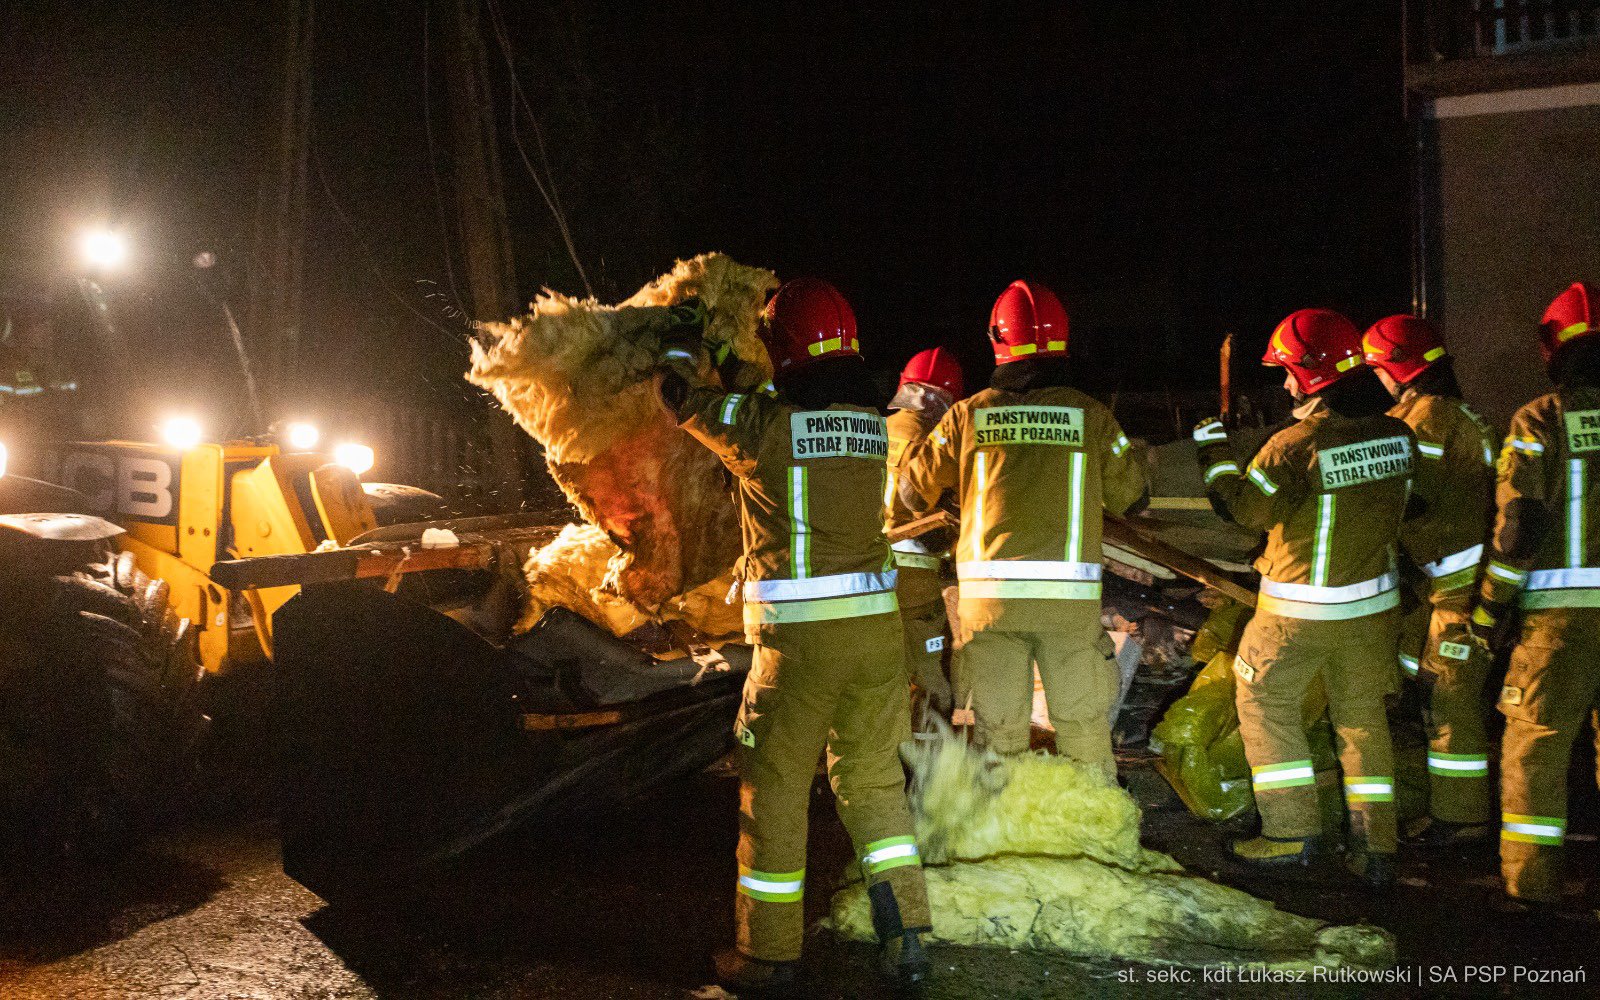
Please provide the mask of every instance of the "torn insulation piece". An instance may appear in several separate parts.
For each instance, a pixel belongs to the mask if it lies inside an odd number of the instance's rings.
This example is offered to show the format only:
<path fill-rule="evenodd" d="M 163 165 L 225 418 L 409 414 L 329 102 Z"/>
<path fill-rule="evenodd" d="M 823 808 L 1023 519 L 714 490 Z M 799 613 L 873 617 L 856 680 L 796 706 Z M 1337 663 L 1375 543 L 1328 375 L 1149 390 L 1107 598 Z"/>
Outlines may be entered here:
<path fill-rule="evenodd" d="M 1395 961 L 1393 938 L 1375 926 L 1338 927 L 1284 912 L 1248 894 L 1185 873 L 1172 858 L 1139 845 L 1140 812 L 1130 796 L 1094 771 L 1062 758 L 1038 753 L 1005 758 L 974 750 L 947 731 L 906 752 L 913 771 L 912 802 L 934 918 L 930 941 L 1191 966 L 1258 964 L 1279 968 L 1322 966 L 1386 967 Z M 863 883 L 855 881 L 835 894 L 828 924 L 845 938 L 874 940 L 870 904 Z"/>
<path fill-rule="evenodd" d="M 705 254 L 683 262 L 617 307 L 545 291 L 526 315 L 486 325 L 473 351 L 469 381 L 490 391 L 521 427 L 542 445 L 551 474 L 587 522 L 604 532 L 613 545 L 603 578 L 594 586 L 653 617 L 676 602 L 679 616 L 710 616 L 688 622 L 701 633 L 716 634 L 728 612 L 694 596 L 697 589 L 727 574 L 741 551 L 737 517 L 718 459 L 683 433 L 656 397 L 654 369 L 668 306 L 697 296 L 706 308 L 708 345 L 724 344 L 761 379 L 769 378 L 772 370 L 756 331 L 758 316 L 777 280 L 770 271 L 742 266 L 721 254 Z M 588 565 L 570 575 L 587 583 L 593 575 Z"/>

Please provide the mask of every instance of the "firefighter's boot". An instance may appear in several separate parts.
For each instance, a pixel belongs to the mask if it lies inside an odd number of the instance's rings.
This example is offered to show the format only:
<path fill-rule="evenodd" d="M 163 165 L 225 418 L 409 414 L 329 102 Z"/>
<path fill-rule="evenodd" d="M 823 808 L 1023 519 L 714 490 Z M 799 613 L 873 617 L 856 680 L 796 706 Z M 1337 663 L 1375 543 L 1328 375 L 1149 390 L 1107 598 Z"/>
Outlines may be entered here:
<path fill-rule="evenodd" d="M 1229 855 L 1240 864 L 1256 870 L 1290 872 L 1311 869 L 1324 860 L 1327 851 L 1320 835 L 1313 835 L 1302 838 L 1277 838 L 1262 836 L 1233 842 L 1230 846 Z"/>
<path fill-rule="evenodd" d="M 751 993 L 776 996 L 795 994 L 799 983 L 799 961 L 770 962 L 752 958 L 732 947 L 715 954 L 714 959 L 717 980 L 721 985 L 738 994 Z"/>

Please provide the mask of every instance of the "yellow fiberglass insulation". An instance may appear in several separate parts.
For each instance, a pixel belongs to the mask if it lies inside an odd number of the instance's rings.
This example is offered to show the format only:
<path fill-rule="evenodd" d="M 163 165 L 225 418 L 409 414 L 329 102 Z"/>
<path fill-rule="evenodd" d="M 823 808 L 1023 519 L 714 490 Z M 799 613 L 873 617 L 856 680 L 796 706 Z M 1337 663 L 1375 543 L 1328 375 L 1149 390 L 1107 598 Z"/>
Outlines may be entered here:
<path fill-rule="evenodd" d="M 1395 962 L 1394 940 L 1382 929 L 1366 926 L 1338 927 L 1284 912 L 1245 893 L 1185 873 L 1169 856 L 1139 846 L 1139 809 L 1130 796 L 1095 773 L 1063 758 L 1037 754 L 1003 759 L 971 750 L 963 740 L 947 736 L 910 750 L 917 834 L 926 859 L 934 942 L 1065 953 L 1087 957 L 1194 966 L 1256 964 L 1284 967 L 1332 966 L 1385 967 Z M 858 879 L 835 894 L 828 924 L 846 938 L 872 940 L 874 935 L 865 887 Z"/>
<path fill-rule="evenodd" d="M 653 616 L 675 609 L 670 616 L 709 615 L 716 620 L 688 623 L 703 633 L 718 634 L 729 612 L 691 593 L 727 574 L 741 550 L 737 518 L 717 459 L 681 431 L 657 399 L 653 373 L 667 307 L 697 296 L 707 310 L 706 340 L 728 345 L 757 381 L 769 378 L 772 370 L 755 330 L 759 314 L 777 281 L 771 271 L 743 266 L 720 254 L 705 254 L 683 262 L 618 306 L 544 292 L 525 315 L 485 326 L 473 352 L 469 381 L 490 391 L 521 427 L 542 445 L 551 474 L 588 523 L 602 530 L 613 544 L 602 580 L 594 586 Z"/>

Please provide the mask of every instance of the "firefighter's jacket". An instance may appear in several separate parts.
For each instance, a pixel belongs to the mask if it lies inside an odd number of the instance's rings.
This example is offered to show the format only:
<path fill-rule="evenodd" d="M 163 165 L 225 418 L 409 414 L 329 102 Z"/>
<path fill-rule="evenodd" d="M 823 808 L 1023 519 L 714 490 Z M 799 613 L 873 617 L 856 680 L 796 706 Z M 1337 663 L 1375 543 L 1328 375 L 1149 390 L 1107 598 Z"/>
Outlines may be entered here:
<path fill-rule="evenodd" d="M 874 410 L 841 405 L 808 412 L 763 394 L 730 393 L 703 384 L 690 390 L 677 412 L 682 427 L 716 454 L 736 479 L 745 552 L 734 574 L 742 583 L 746 635 L 757 643 L 767 628 L 787 623 L 820 621 L 896 612 L 896 572 L 883 530 L 888 444 L 885 419 Z"/>
<path fill-rule="evenodd" d="M 1101 593 L 1101 510 L 1122 514 L 1143 496 L 1147 485 L 1143 467 L 1108 407 L 1069 387 L 1044 387 L 1021 393 L 989 388 L 955 404 L 909 458 L 899 485 L 900 497 L 911 510 L 927 510 L 947 491 L 956 491 L 962 523 L 955 551 L 962 628 L 1054 632 L 1071 627 L 1074 609 L 1095 609 Z"/>
<path fill-rule="evenodd" d="M 1450 594 L 1470 598 L 1482 557 L 1492 506 L 1495 454 L 1493 433 L 1485 421 L 1460 400 L 1437 395 L 1407 392 L 1389 413 L 1409 425 L 1418 439 L 1414 491 L 1422 500 L 1422 512 L 1404 523 L 1401 537 L 1406 553 L 1428 578 L 1436 600 Z"/>
<path fill-rule="evenodd" d="M 1220 512 L 1243 527 L 1267 532 L 1265 549 L 1254 565 L 1262 574 L 1257 610 L 1289 618 L 1329 621 L 1355 619 L 1398 606 L 1397 540 L 1415 474 L 1417 439 L 1407 424 L 1387 414 L 1349 419 L 1319 404 L 1306 418 L 1272 436 L 1241 472 L 1223 445 L 1212 444 L 1202 449 L 1209 495 Z"/>
<path fill-rule="evenodd" d="M 1526 610 L 1600 607 L 1600 497 L 1600 490 L 1589 484 L 1600 471 L 1600 388 L 1583 386 L 1556 391 L 1526 404 L 1515 414 L 1499 457 L 1496 494 L 1497 513 L 1490 557 L 1482 585 L 1482 598 L 1493 606 L 1518 600 Z"/>
<path fill-rule="evenodd" d="M 940 576 L 950 556 L 951 537 L 949 530 L 941 529 L 892 543 L 893 558 L 899 574 L 899 595 L 902 608 L 916 607 L 942 600 Z M 890 512 L 887 529 L 911 519 L 903 505 L 896 503 L 895 486 L 909 456 L 936 424 L 937 417 L 926 410 L 908 407 L 891 411 L 887 419 L 889 480 L 885 492 L 885 503 Z"/>

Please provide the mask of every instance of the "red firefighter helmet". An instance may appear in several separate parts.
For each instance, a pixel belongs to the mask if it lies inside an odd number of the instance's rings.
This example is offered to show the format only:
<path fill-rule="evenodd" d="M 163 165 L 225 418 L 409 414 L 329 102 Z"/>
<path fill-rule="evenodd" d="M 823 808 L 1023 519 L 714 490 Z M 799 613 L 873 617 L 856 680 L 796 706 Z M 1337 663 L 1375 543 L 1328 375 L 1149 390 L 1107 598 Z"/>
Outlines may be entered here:
<path fill-rule="evenodd" d="M 1322 391 L 1362 365 L 1361 335 L 1352 322 L 1340 313 L 1324 309 L 1302 309 L 1290 314 L 1273 331 L 1262 364 L 1286 368 L 1291 374 L 1302 395 L 1311 395 Z"/>
<path fill-rule="evenodd" d="M 1442 339 L 1434 326 L 1427 320 L 1405 314 L 1398 314 L 1381 319 L 1366 331 L 1362 339 L 1362 348 L 1366 363 L 1382 370 L 1402 386 L 1408 384 L 1436 361 L 1445 356 L 1446 350 Z"/>
<path fill-rule="evenodd" d="M 804 367 L 824 358 L 859 355 L 857 325 L 853 310 L 842 294 L 830 283 L 816 278 L 804 277 L 785 282 L 767 303 L 759 325 L 759 333 L 778 375 Z"/>
<path fill-rule="evenodd" d="M 1576 339 L 1600 333 L 1594 310 L 1596 291 L 1585 282 L 1575 282 L 1552 301 L 1542 317 L 1540 329 L 1540 344 L 1544 359 L 1548 363 L 1560 348 Z"/>
<path fill-rule="evenodd" d="M 948 393 L 953 401 L 963 397 L 963 374 L 959 363 L 950 351 L 941 346 L 919 352 L 910 359 L 902 371 L 899 382 L 900 387 L 910 383 L 918 383 L 935 387 Z"/>
<path fill-rule="evenodd" d="M 1067 356 L 1068 328 L 1068 315 L 1062 303 L 1050 289 L 1036 282 L 1018 280 L 1013 282 L 999 297 L 992 308 L 989 329 L 997 364 L 1003 364 L 1026 357 Z"/>

